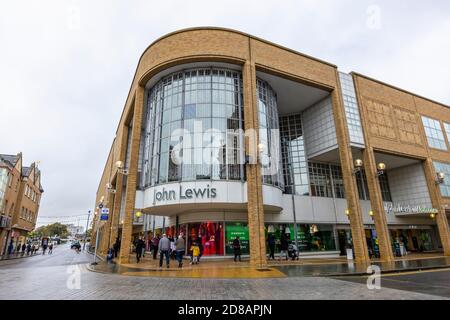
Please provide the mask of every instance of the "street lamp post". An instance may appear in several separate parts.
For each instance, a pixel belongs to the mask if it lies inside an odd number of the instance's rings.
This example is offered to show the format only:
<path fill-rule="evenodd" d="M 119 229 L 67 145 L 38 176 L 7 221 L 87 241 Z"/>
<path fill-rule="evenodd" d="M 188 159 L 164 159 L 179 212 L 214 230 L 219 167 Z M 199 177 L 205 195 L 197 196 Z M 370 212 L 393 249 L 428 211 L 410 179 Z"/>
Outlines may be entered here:
<path fill-rule="evenodd" d="M 84 252 L 85 248 L 87 236 L 88 229 L 90 216 L 91 212 L 91 210 L 88 211 L 88 216 L 87 221 L 85 233 L 83 246 L 83 250 Z"/>
<path fill-rule="evenodd" d="M 97 255 L 97 251 L 99 243 L 99 239 L 98 230 L 99 229 L 98 224 L 99 223 L 98 221 L 96 228 L 96 241 L 94 255 L 94 259 L 92 263 L 92 265 L 97 265 L 98 263 L 96 261 Z M 104 198 L 102 195 L 99 206 L 97 207 L 101 210 L 103 208 L 103 204 Z M 98 212 L 97 215 L 98 217 Z"/>

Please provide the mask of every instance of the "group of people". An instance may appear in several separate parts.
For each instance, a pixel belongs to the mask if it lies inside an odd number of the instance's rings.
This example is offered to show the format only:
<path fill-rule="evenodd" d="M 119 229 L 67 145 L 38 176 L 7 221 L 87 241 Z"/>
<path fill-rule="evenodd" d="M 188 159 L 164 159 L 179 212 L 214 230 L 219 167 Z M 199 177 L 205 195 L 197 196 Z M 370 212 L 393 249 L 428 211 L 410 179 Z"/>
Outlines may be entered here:
<path fill-rule="evenodd" d="M 290 258 L 293 260 L 299 260 L 299 254 L 298 249 L 294 242 L 289 240 L 289 235 L 285 234 L 282 234 L 280 240 L 279 246 L 280 250 L 279 260 L 281 261 L 284 257 L 286 261 Z M 267 241 L 269 249 L 269 260 L 275 260 L 275 255 L 276 239 L 274 233 L 269 233 Z"/>
<path fill-rule="evenodd" d="M 167 268 L 170 268 L 170 260 L 177 260 L 179 268 L 182 268 L 186 247 L 186 241 L 182 232 L 177 238 L 169 237 L 164 233 L 161 238 L 159 234 L 153 237 L 150 242 L 150 251 L 153 255 L 153 259 L 156 260 L 159 253 L 159 267 L 162 268 L 164 260 Z M 299 260 L 299 255 L 298 249 L 294 242 L 289 240 L 289 235 L 282 234 L 279 243 L 280 254 L 279 255 L 279 260 L 286 259 Z M 189 249 L 188 254 L 190 257 L 190 264 L 198 264 L 203 253 L 202 250 L 201 242 L 197 241 L 193 241 Z M 144 257 L 147 248 L 146 243 L 141 236 L 134 242 L 137 264 Z M 269 251 L 269 260 L 275 260 L 275 250 L 277 243 L 274 233 L 269 233 L 267 240 Z M 237 236 L 233 241 L 231 245 L 233 249 L 235 262 L 242 262 L 241 253 L 241 239 Z M 120 240 L 118 237 L 112 248 L 109 249 L 108 256 L 108 260 L 111 260 L 117 256 L 120 249 Z"/>
<path fill-rule="evenodd" d="M 14 248 L 14 243 L 13 245 L 12 241 L 8 247 L 8 255 L 12 255 L 14 254 L 17 256 L 29 256 L 37 254 L 38 251 L 40 247 L 38 244 L 32 244 L 31 242 L 19 244 L 18 243 L 15 249 Z M 51 243 L 47 246 L 48 245 L 43 245 L 42 248 L 42 255 L 46 253 L 48 248 L 48 254 L 52 254 L 53 250 L 53 243 Z"/>
<path fill-rule="evenodd" d="M 186 241 L 182 232 L 177 238 L 169 237 L 164 233 L 161 238 L 158 234 L 151 240 L 150 249 L 153 254 L 153 259 L 156 260 L 159 252 L 159 267 L 162 268 L 164 260 L 167 268 L 170 268 L 170 260 L 177 260 L 179 268 L 182 268 L 186 247 Z M 190 256 L 190 264 L 199 264 L 201 258 L 203 254 L 202 246 L 200 241 L 193 241 L 188 251 L 188 255 Z M 139 263 L 144 255 L 146 247 L 145 242 L 141 237 L 135 242 L 136 260 Z M 235 256 L 234 260 L 237 261 L 237 260 L 241 261 L 241 243 L 239 237 L 236 237 L 232 245 Z"/>

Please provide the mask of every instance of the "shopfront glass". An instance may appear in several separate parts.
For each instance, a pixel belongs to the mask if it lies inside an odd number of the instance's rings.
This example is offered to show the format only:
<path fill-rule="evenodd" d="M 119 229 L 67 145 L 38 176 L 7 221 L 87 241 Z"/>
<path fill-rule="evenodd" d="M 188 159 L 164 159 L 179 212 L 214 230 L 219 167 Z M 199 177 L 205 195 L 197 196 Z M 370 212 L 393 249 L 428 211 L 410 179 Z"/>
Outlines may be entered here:
<path fill-rule="evenodd" d="M 298 223 L 297 236 L 299 252 L 329 251 L 333 251 L 336 249 L 334 234 L 332 225 L 299 224 Z M 286 234 L 289 241 L 295 242 L 295 231 L 294 224 L 266 224 L 266 240 L 269 232 L 274 233 L 276 244 L 275 251 L 276 253 L 280 252 L 281 238 L 283 234 Z"/>
<path fill-rule="evenodd" d="M 189 223 L 188 225 L 186 237 L 188 241 L 187 242 L 188 249 L 195 241 L 199 245 L 201 253 L 204 256 L 224 255 L 224 241 L 223 222 L 204 222 L 202 223 Z"/>
<path fill-rule="evenodd" d="M 225 237 L 226 245 L 226 255 L 234 255 L 233 245 L 233 241 L 238 237 L 240 238 L 241 246 L 241 255 L 249 255 L 249 235 L 248 224 L 243 222 L 226 222 L 226 233 Z"/>

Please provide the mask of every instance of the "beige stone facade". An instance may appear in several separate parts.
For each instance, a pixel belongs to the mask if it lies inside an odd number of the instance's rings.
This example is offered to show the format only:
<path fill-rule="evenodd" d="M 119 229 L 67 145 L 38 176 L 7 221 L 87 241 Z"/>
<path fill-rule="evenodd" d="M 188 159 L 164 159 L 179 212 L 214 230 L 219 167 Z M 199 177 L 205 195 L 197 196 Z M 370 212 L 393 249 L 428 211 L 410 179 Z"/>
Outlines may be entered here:
<path fill-rule="evenodd" d="M 201 64 L 227 64 L 241 70 L 243 82 L 243 102 L 245 129 L 259 128 L 256 80 L 259 74 L 263 74 L 327 93 L 331 100 L 337 144 L 337 156 L 342 171 L 348 215 L 356 261 L 365 263 L 369 261 L 365 232 L 364 213 L 359 199 L 354 162 L 359 156 L 352 144 L 348 128 L 348 122 L 339 74 L 336 66 L 238 31 L 216 28 L 196 28 L 177 31 L 157 40 L 147 48 L 140 58 L 99 186 L 96 197 L 93 240 L 99 237 L 99 253 L 105 254 L 119 236 L 121 243 L 120 263 L 127 263 L 132 249 L 133 221 L 136 211 L 146 208 L 136 208 L 136 194 L 139 183 L 138 171 L 144 113 L 145 95 L 149 84 L 166 72 L 177 70 L 177 66 Z M 377 234 L 381 258 L 387 262 L 393 259 L 390 240 L 390 233 L 376 168 L 380 155 L 416 160 L 422 163 L 433 208 L 439 209 L 436 219 L 440 242 L 446 255 L 450 255 L 450 239 L 446 205 L 450 207 L 450 198 L 442 196 L 435 181 L 436 176 L 433 161 L 450 163 L 450 146 L 445 133 L 447 151 L 429 148 L 421 120 L 422 115 L 439 120 L 444 131 L 444 123 L 450 123 L 450 108 L 446 106 L 412 94 L 353 72 L 353 78 L 365 144 L 359 149 L 366 173 L 374 228 Z M 247 201 L 246 208 L 250 247 L 250 262 L 256 266 L 266 266 L 265 212 L 268 208 L 264 205 L 262 176 L 258 165 L 246 164 Z M 111 209 L 108 222 L 99 221 L 99 203 Z M 117 161 L 124 162 L 126 173 L 116 167 Z"/>

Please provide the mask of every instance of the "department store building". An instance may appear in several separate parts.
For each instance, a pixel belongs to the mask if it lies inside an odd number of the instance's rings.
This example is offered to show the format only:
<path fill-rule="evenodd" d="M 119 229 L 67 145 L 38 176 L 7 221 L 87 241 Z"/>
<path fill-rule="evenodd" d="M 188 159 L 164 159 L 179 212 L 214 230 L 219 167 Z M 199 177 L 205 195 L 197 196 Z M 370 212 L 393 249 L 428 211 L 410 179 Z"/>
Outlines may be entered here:
<path fill-rule="evenodd" d="M 98 237 L 99 249 L 103 253 L 119 238 L 121 242 L 120 262 L 128 262 L 135 237 L 142 236 L 149 239 L 157 234 L 177 235 L 181 232 L 187 237 L 187 247 L 194 241 L 201 242 L 204 257 L 225 257 L 232 254 L 231 242 L 237 235 L 242 240 L 243 251 L 254 265 L 266 265 L 267 233 L 274 233 L 278 240 L 283 234 L 298 245 L 302 256 L 336 256 L 346 254 L 346 249 L 352 248 L 356 261 L 367 262 L 372 256 L 387 261 L 410 252 L 442 252 L 450 256 L 450 235 L 448 219 L 450 208 L 450 107 L 357 73 L 342 73 L 337 66 L 238 31 L 219 28 L 195 28 L 177 31 L 158 39 L 147 48 L 140 58 L 98 189 L 95 205 L 109 208 L 109 220 L 100 220 L 100 213 L 94 221 L 94 237 Z"/>

